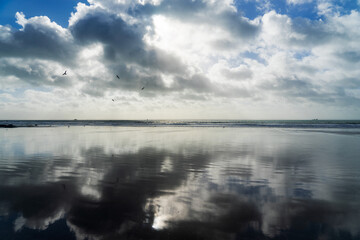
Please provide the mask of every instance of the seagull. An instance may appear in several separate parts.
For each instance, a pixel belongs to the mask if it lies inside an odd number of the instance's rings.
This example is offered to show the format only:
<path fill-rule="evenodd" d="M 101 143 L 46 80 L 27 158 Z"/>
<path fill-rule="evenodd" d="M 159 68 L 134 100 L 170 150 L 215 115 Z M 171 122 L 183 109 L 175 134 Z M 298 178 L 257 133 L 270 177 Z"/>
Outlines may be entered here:
<path fill-rule="evenodd" d="M 144 86 L 140 89 L 143 90 L 144 90 L 145 87 Z"/>
<path fill-rule="evenodd" d="M 65 70 L 65 72 L 61 75 L 67 75 L 67 70 Z"/>
<path fill-rule="evenodd" d="M 117 75 L 115 76 L 119 79 L 121 78 Z"/>

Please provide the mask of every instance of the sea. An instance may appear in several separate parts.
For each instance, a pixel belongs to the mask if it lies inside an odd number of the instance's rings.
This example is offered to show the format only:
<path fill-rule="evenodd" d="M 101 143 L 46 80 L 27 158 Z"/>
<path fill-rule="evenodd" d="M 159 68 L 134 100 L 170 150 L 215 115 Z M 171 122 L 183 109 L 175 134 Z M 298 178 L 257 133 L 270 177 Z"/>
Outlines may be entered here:
<path fill-rule="evenodd" d="M 79 240 L 138 239 L 235 239 L 285 240 L 332 239 L 360 239 L 360 121 L 356 120 L 240 120 L 118 120 L 76 120 L 40 121 L 0 120 L 0 139 L 0 240 L 28 240 L 63 239 Z"/>
<path fill-rule="evenodd" d="M 0 120 L 0 125 L 7 125 L 11 124 L 15 127 L 45 127 L 68 126 L 113 126 L 144 127 L 148 126 L 153 127 L 231 127 L 235 128 L 244 127 L 264 127 L 287 128 L 340 128 L 344 129 L 353 128 L 360 128 L 360 120 L 320 120 L 316 119 L 308 120 L 79 120 L 76 119 L 72 120 Z"/>

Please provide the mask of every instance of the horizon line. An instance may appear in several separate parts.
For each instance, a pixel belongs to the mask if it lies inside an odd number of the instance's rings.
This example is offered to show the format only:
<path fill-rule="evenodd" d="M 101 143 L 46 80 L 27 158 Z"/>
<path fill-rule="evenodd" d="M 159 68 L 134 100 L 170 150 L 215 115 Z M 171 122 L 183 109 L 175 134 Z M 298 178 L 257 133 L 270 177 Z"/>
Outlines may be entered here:
<path fill-rule="evenodd" d="M 310 118 L 304 119 L 247 119 L 233 118 L 229 119 L 211 118 L 182 118 L 184 119 L 177 118 L 173 118 L 165 119 L 161 118 L 147 119 L 142 118 L 140 119 L 79 119 L 73 118 L 75 119 L 0 119 L 0 121 L 170 121 L 202 121 L 206 120 L 217 121 L 351 121 L 349 120 L 356 121 L 360 121 L 360 119 L 355 119 L 350 118 L 346 119 L 334 119 L 336 118 L 322 119 L 317 118 L 309 119 Z"/>

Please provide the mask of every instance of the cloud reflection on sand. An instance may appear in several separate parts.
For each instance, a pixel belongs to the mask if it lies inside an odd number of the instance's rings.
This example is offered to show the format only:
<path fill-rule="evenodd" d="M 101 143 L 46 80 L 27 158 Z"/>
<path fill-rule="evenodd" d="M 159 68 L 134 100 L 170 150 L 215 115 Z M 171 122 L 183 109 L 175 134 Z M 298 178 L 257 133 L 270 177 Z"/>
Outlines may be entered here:
<path fill-rule="evenodd" d="M 27 229 L 47 230 L 62 219 L 78 239 L 110 239 L 122 237 L 126 239 L 227 239 L 239 238 L 276 239 L 314 239 L 322 237 L 339 239 L 346 235 L 350 239 L 359 237 L 360 230 L 356 224 L 359 220 L 359 181 L 356 176 L 347 174 L 360 169 L 355 159 L 360 153 L 355 146 L 359 143 L 360 139 L 350 135 L 334 135 L 330 138 L 321 133 L 299 133 L 295 131 L 279 131 L 275 129 L 219 129 L 163 128 L 154 130 L 150 128 L 113 128 L 105 127 L 89 128 L 73 127 L 71 131 L 66 128 L 20 129 L 0 132 L 4 145 L 0 146 L 1 160 L 0 181 L 0 225 L 12 220 L 12 234 L 16 236 Z"/>

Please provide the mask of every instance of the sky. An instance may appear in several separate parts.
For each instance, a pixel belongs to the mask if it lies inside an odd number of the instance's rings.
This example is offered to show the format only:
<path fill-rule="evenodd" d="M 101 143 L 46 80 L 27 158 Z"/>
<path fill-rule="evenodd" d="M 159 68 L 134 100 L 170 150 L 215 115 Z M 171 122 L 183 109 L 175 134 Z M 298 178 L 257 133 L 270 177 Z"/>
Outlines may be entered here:
<path fill-rule="evenodd" d="M 360 0 L 276 0 L 90 0 L 86 1 L 60 0 L 1 0 L 0 5 L 0 119 L 236 119 L 360 119 Z"/>

